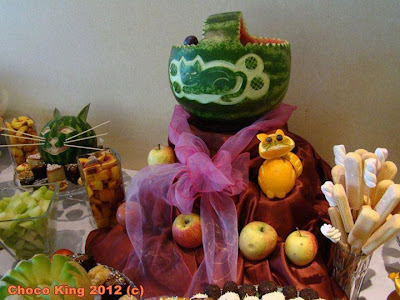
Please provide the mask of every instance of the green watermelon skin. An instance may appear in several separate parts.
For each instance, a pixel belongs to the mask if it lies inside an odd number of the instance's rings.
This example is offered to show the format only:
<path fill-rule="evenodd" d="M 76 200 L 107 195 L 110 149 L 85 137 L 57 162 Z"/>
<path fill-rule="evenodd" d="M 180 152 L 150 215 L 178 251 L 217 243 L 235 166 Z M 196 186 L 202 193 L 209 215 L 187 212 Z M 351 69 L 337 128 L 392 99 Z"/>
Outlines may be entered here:
<path fill-rule="evenodd" d="M 47 151 L 52 147 L 51 142 L 52 138 L 57 138 L 58 140 L 54 145 L 58 148 L 63 147 L 66 139 L 91 128 L 91 126 L 85 121 L 77 117 L 71 116 L 60 116 L 55 118 L 46 124 L 41 131 L 40 136 L 45 138 L 45 144 L 38 147 L 42 158 L 46 163 L 63 165 L 72 163 L 76 163 L 76 157 L 88 153 L 93 152 L 94 150 L 74 148 L 70 147 L 66 150 L 58 154 L 54 155 Z M 71 143 L 73 145 L 96 148 L 98 139 L 94 138 L 89 139 Z M 75 138 L 78 139 L 96 135 L 93 129 Z M 66 134 L 60 133 L 60 128 L 69 127 L 75 130 L 73 132 Z M 51 130 L 47 132 L 47 127 Z"/>
<path fill-rule="evenodd" d="M 277 107 L 282 101 L 287 91 L 290 77 L 291 57 L 290 44 L 285 41 L 281 43 L 248 43 L 243 46 L 240 36 L 246 35 L 240 11 L 210 16 L 204 25 L 203 38 L 197 45 L 190 45 L 172 46 L 169 62 L 169 76 L 171 89 L 176 99 L 191 115 L 207 121 L 249 123 Z M 248 80 L 246 90 L 252 83 L 253 70 L 248 69 L 246 64 L 238 68 L 238 62 L 246 56 L 260 60 L 263 66 L 260 74 L 269 80 L 269 87 L 261 95 L 253 94 L 250 87 L 245 97 L 241 95 L 242 99 L 224 102 L 222 98 L 218 99 L 218 95 L 221 91 L 216 90 L 215 95 L 210 96 L 213 92 L 211 87 L 214 82 L 207 82 L 208 79 L 216 81 L 212 74 L 213 68 L 217 73 L 215 66 L 221 65 L 229 69 L 227 73 L 234 74 L 237 81 L 243 72 Z M 185 70 L 181 62 L 194 68 L 197 62 L 197 81 L 189 76 L 184 84 L 185 75 L 181 72 Z M 208 74 L 202 78 L 200 73 L 208 69 Z M 243 86 L 236 93 L 235 97 L 243 91 Z M 201 86 L 197 92 L 192 86 Z M 215 101 L 209 101 L 213 97 L 217 97 Z M 228 81 L 229 77 L 225 76 L 224 80 Z"/>

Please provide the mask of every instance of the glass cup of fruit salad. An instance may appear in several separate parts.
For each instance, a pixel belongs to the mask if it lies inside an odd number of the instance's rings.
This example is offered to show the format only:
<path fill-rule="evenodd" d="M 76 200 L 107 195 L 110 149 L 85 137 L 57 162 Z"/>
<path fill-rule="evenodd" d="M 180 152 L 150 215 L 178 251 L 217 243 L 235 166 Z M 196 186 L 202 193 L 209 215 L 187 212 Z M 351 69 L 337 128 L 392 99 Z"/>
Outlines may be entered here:
<path fill-rule="evenodd" d="M 58 182 L 39 186 L 19 187 L 6 187 L 0 189 L 0 244 L 15 260 L 25 259 L 29 259 L 36 254 L 44 254 L 49 255 L 53 254 L 56 238 L 57 203 L 59 188 Z"/>
<path fill-rule="evenodd" d="M 30 116 L 26 115 L 13 118 L 10 122 L 4 121 L 4 125 L 2 126 L 4 129 L 4 134 L 6 134 L 6 141 L 8 145 L 16 145 L 9 148 L 10 154 L 15 165 L 16 166 L 23 164 L 28 156 L 34 154 L 38 152 L 38 144 L 40 143 L 40 139 L 37 132 L 34 120 Z"/>
<path fill-rule="evenodd" d="M 109 149 L 103 150 L 80 156 L 77 158 L 78 162 L 78 166 L 83 184 L 85 185 L 93 215 L 98 228 L 103 228 L 115 226 L 117 224 L 116 215 L 118 208 L 125 200 L 125 196 L 120 158 L 113 150 Z"/>

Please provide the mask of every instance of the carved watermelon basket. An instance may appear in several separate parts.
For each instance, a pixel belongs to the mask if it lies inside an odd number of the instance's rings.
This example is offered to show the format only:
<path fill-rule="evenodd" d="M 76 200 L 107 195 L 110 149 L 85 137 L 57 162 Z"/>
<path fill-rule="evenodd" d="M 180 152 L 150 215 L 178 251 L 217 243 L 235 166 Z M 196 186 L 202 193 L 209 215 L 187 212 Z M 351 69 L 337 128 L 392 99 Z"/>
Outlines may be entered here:
<path fill-rule="evenodd" d="M 171 52 L 169 62 L 169 78 L 172 91 L 177 101 L 193 116 L 213 124 L 224 123 L 228 125 L 237 124 L 241 126 L 249 124 L 266 113 L 276 108 L 282 101 L 288 88 L 290 73 L 291 58 L 289 41 L 279 39 L 258 37 L 248 35 L 241 12 L 228 12 L 207 17 L 203 29 L 203 39 L 196 44 L 173 46 Z"/>

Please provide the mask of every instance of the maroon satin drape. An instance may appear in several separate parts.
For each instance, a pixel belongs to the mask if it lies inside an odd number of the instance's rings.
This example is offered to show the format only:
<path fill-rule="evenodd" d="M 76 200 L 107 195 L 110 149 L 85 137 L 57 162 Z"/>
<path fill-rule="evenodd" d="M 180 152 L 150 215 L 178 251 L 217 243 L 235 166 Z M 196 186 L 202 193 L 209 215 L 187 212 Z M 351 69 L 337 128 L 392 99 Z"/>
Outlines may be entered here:
<path fill-rule="evenodd" d="M 271 255 L 262 261 L 254 262 L 248 261 L 239 253 L 237 284 L 250 283 L 257 284 L 264 280 L 270 280 L 281 286 L 289 284 L 295 286 L 299 290 L 305 287 L 310 287 L 316 290 L 321 298 L 328 299 L 347 299 L 343 292 L 329 276 L 332 256 L 332 244 L 324 237 L 320 233 L 319 229 L 322 224 L 330 221 L 327 213 L 328 205 L 319 187 L 327 180 L 331 180 L 330 167 L 320 157 L 306 140 L 290 132 L 285 127 L 284 131 L 295 141 L 296 146 L 293 152 L 298 155 L 303 164 L 303 173 L 296 181 L 294 189 L 283 199 L 268 199 L 259 188 L 257 182 L 258 169 L 264 160 L 258 156 L 258 141 L 255 137 L 245 150 L 251 154 L 250 169 L 250 183 L 246 190 L 239 195 L 231 198 L 236 204 L 239 232 L 250 221 L 264 221 L 275 228 L 279 237 L 277 246 Z M 161 282 L 166 278 L 179 282 L 179 275 L 172 272 L 165 273 L 165 268 L 159 268 L 155 265 L 152 280 L 135 278 L 135 270 L 126 269 L 129 259 L 135 259 L 131 254 L 132 248 L 129 238 L 125 231 L 119 225 L 111 229 L 94 230 L 88 237 L 86 244 L 86 252 L 94 256 L 97 262 L 107 265 L 124 272 L 134 283 L 143 285 L 146 293 L 145 297 L 157 295 L 170 295 L 171 291 L 157 283 L 157 279 Z M 284 251 L 284 240 L 296 227 L 313 232 L 318 239 L 319 249 L 317 256 L 312 263 L 304 267 L 298 267 L 292 264 L 286 257 Z M 192 132 L 204 140 L 213 156 L 219 148 L 232 134 L 226 133 L 218 133 L 203 131 L 191 125 Z M 203 252 L 201 247 L 194 250 L 182 249 L 182 257 L 188 268 L 194 273 L 203 258 Z M 160 248 L 157 255 L 169 255 Z M 167 231 L 164 238 L 171 238 L 171 231 Z M 194 211 L 198 211 L 199 205 L 195 202 Z"/>

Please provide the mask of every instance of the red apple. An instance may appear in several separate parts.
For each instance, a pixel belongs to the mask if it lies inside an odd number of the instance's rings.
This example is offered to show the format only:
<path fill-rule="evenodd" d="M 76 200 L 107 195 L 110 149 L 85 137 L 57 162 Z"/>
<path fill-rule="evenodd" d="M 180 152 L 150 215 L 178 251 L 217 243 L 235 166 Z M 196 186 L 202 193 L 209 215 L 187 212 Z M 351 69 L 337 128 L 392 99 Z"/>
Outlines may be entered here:
<path fill-rule="evenodd" d="M 130 203 L 130 205 L 131 209 L 127 211 L 126 206 L 126 201 L 119 206 L 116 215 L 117 221 L 126 231 L 126 217 L 128 214 L 128 217 L 133 219 L 134 220 L 139 220 L 139 216 L 138 214 L 140 209 L 142 214 L 142 218 L 145 218 L 144 210 L 143 209 L 139 203 L 134 202 Z"/>
<path fill-rule="evenodd" d="M 126 218 L 125 220 L 126 214 L 126 202 L 123 202 L 118 208 L 116 215 L 117 222 L 125 229 L 126 229 Z"/>
<path fill-rule="evenodd" d="M 182 214 L 176 217 L 173 223 L 172 229 L 172 233 L 174 241 L 181 246 L 187 248 L 196 248 L 202 244 L 202 234 L 200 218 L 198 214 L 193 213 L 191 214 Z"/>
<path fill-rule="evenodd" d="M 313 261 L 317 253 L 318 249 L 318 243 L 316 237 L 310 232 L 303 230 L 296 230 L 290 234 L 287 238 L 285 242 L 285 253 L 289 260 L 293 263 L 299 266 L 304 266 L 308 264 Z"/>
<path fill-rule="evenodd" d="M 75 253 L 67 249 L 59 249 L 52 254 L 54 255 L 56 254 L 68 256 L 68 255 L 72 255 Z"/>
<path fill-rule="evenodd" d="M 242 230 L 239 237 L 239 247 L 242 253 L 247 259 L 252 260 L 260 260 L 268 256 L 275 249 L 277 242 L 278 237 L 275 229 L 271 226 L 263 222 L 255 221 L 246 225 Z"/>
<path fill-rule="evenodd" d="M 148 155 L 148 165 L 163 164 L 171 164 L 176 162 L 176 159 L 174 150 L 169 146 L 159 144 L 159 145 L 151 150 Z"/>

